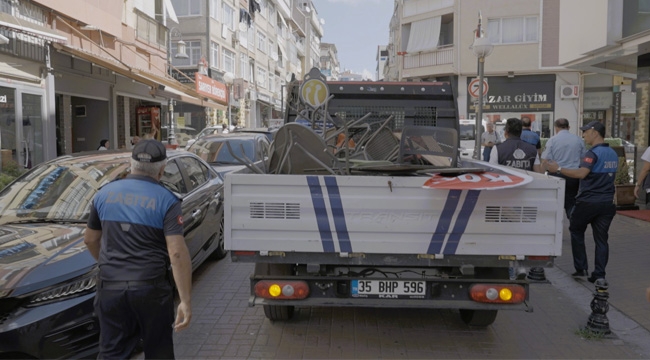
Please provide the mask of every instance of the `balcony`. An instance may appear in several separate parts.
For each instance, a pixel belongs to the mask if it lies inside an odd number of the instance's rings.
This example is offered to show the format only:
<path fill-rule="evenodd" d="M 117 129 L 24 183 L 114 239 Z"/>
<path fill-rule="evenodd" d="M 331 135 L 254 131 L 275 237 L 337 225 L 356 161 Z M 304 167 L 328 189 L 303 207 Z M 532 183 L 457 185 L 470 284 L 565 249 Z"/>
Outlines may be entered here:
<path fill-rule="evenodd" d="M 448 65 L 453 64 L 454 58 L 454 52 L 455 46 L 453 44 L 441 46 L 434 50 L 421 52 L 414 54 L 404 54 L 404 69 L 415 69 L 419 68 L 443 65 Z"/>

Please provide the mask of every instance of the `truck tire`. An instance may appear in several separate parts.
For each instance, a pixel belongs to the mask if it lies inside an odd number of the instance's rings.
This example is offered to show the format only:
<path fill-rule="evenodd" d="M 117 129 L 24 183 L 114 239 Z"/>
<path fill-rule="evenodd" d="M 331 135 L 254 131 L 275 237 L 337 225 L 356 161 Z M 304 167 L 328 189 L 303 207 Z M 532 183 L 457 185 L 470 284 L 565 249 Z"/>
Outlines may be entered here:
<path fill-rule="evenodd" d="M 499 310 L 480 310 L 460 309 L 460 315 L 462 320 L 466 325 L 470 326 L 485 327 L 491 325 L 495 320 Z"/>
<path fill-rule="evenodd" d="M 294 306 L 276 305 L 263 305 L 265 316 L 272 321 L 285 321 L 290 320 L 293 316 L 294 310 Z M 259 263 L 255 265 L 255 275 L 292 275 L 292 265 L 288 264 L 279 264 Z"/>

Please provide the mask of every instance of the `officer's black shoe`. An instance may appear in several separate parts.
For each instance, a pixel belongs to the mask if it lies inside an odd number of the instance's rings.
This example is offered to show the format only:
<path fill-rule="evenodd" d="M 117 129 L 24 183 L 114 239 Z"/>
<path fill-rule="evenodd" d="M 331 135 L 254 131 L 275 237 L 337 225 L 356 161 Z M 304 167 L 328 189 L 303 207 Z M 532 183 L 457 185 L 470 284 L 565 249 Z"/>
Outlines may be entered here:
<path fill-rule="evenodd" d="M 605 279 L 603 278 L 605 277 L 592 275 L 587 278 L 587 279 L 590 283 L 594 283 L 599 279 Z"/>
<path fill-rule="evenodd" d="M 584 277 L 588 276 L 588 272 L 585 270 L 579 270 L 575 272 L 570 276 L 575 277 Z"/>

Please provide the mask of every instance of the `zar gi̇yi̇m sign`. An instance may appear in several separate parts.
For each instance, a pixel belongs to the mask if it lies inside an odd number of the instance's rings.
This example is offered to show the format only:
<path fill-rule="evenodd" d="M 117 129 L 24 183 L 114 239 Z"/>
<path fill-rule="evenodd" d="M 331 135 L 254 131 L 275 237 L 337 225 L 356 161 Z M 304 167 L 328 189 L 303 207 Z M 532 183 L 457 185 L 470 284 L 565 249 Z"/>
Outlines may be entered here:
<path fill-rule="evenodd" d="M 555 75 L 535 75 L 533 76 L 516 76 L 512 78 L 506 77 L 489 77 L 489 92 L 484 98 L 483 113 L 506 112 L 549 112 L 554 111 L 555 91 L 556 78 Z M 476 113 L 475 99 L 467 95 L 467 105 L 468 113 Z M 468 86 L 473 79 L 469 77 L 467 80 Z"/>

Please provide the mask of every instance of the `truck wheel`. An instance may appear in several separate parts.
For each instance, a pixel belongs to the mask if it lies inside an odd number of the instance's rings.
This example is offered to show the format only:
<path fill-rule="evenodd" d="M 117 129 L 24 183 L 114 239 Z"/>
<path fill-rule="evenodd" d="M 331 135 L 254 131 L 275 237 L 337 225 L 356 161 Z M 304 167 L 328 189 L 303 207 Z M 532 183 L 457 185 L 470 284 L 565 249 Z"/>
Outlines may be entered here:
<path fill-rule="evenodd" d="M 498 311 L 499 310 L 478 310 L 460 309 L 460 315 L 462 320 L 465 324 L 470 326 L 485 327 L 491 325 L 495 321 Z"/>
<path fill-rule="evenodd" d="M 272 305 L 263 305 L 265 316 L 272 321 L 285 321 L 290 320 L 293 316 L 294 310 L 294 306 Z M 288 264 L 277 264 L 259 263 L 255 265 L 255 275 L 292 275 L 292 265 Z"/>

